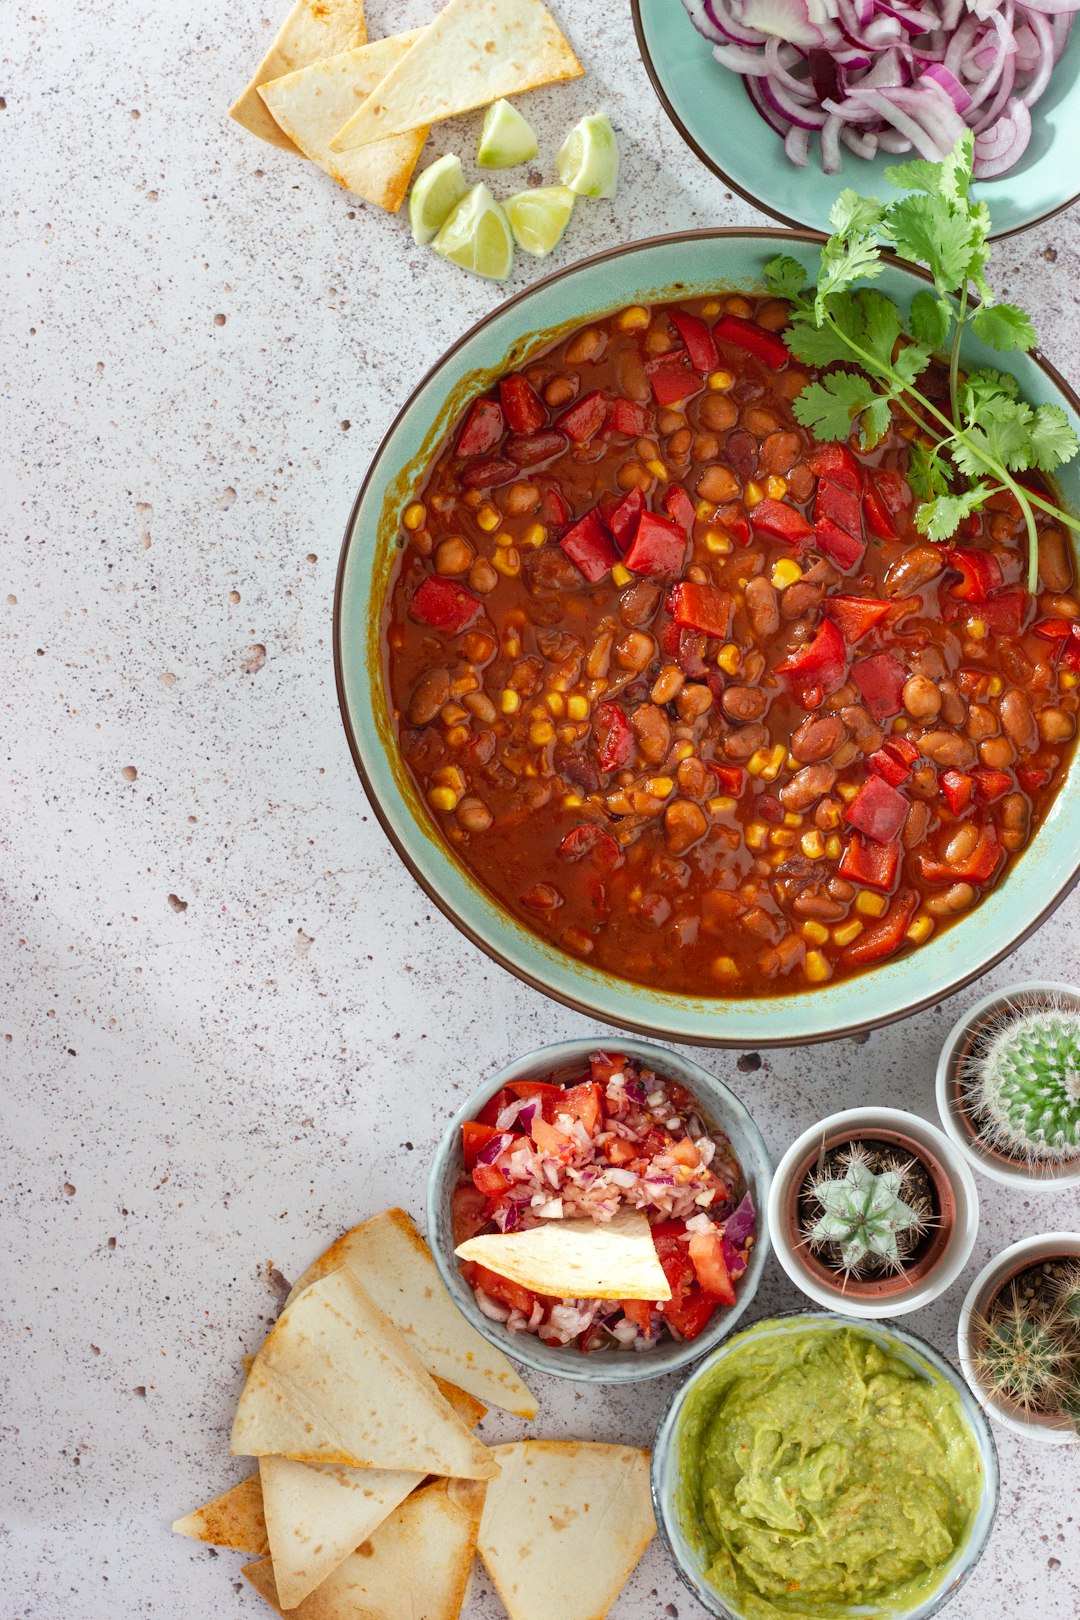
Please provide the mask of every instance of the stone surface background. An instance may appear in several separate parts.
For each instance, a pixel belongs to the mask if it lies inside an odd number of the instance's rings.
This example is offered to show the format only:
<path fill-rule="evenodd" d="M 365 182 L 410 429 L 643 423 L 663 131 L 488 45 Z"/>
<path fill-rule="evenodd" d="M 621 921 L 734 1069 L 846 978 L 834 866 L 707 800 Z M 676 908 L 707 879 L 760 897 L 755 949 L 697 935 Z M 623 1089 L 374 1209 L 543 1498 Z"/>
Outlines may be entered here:
<path fill-rule="evenodd" d="M 280 1302 L 280 1283 L 354 1220 L 398 1200 L 419 1213 L 426 1166 L 445 1119 L 480 1078 L 521 1050 L 591 1028 L 487 963 L 427 902 L 396 862 L 359 790 L 336 712 L 330 651 L 331 595 L 338 545 L 355 489 L 398 404 L 441 350 L 503 295 L 412 246 L 403 220 L 367 211 L 311 166 L 253 140 L 223 116 L 269 36 L 275 4 L 113 0 L 0 0 L 3 533 L 3 1101 L 5 1137 L 0 1478 L 0 1615 L 38 1620 L 191 1620 L 265 1612 L 239 1576 L 240 1558 L 170 1537 L 169 1521 L 243 1474 L 225 1448 L 242 1352 L 255 1348 Z M 587 109 L 609 107 L 626 155 L 619 199 L 579 209 L 563 257 L 672 228 L 759 221 L 686 151 L 656 101 L 636 54 L 625 1 L 575 0 L 561 10 L 590 76 L 528 97 L 548 176 L 562 131 Z M 822 1113 L 878 1096 L 930 1111 L 933 1062 L 962 997 L 859 1043 L 703 1059 L 745 1097 L 775 1152 Z M 1002 1513 L 990 1553 L 950 1611 L 951 1620 L 1000 1615 L 1072 1620 L 1079 1608 L 1078 1453 L 1027 1447 L 1001 1432 Z M 1031 307 L 1047 353 L 1080 381 L 1080 216 L 1074 211 L 997 249 L 997 282 Z M 545 1432 L 647 1442 L 668 1387 L 601 1394 L 543 1383 Z M 981 1183 L 986 1215 L 970 1270 L 1023 1232 L 1080 1225 L 1080 1198 L 1031 1199 Z M 1038 973 L 1080 978 L 1077 896 L 987 986 Z M 621 1620 L 701 1614 L 654 1544 L 613 1613 Z M 424 22 L 430 0 L 371 0 L 373 34 Z M 963 1285 L 910 1323 L 949 1351 Z M 496 1620 L 501 1606 L 480 1576 L 469 1620 Z M 772 1263 L 760 1308 L 796 1302 Z M 433 140 L 471 150 L 478 119 Z M 543 270 L 519 266 L 512 288 Z"/>

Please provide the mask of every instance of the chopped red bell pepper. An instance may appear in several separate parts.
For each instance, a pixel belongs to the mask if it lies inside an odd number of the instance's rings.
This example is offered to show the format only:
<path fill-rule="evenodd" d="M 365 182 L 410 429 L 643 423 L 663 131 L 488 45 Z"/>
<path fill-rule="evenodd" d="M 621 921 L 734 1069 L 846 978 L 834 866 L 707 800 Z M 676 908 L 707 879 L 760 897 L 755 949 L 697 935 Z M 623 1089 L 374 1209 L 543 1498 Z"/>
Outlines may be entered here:
<path fill-rule="evenodd" d="M 1010 773 L 985 766 L 978 766 L 971 771 L 976 797 L 981 801 L 986 803 L 993 802 L 1002 797 L 1012 789 L 1013 781 Z"/>
<path fill-rule="evenodd" d="M 632 543 L 624 558 L 625 565 L 631 572 L 663 578 L 676 578 L 682 571 L 687 549 L 687 538 L 681 527 L 662 516 L 645 510 L 639 519 Z"/>
<path fill-rule="evenodd" d="M 575 862 L 589 856 L 601 870 L 611 871 L 622 862 L 622 853 L 616 840 L 608 833 L 593 823 L 585 823 L 573 828 L 566 834 L 557 847 L 557 853 L 566 859 Z"/>
<path fill-rule="evenodd" d="M 501 1133 L 493 1126 L 474 1121 L 467 1121 L 462 1128 L 462 1143 L 465 1167 L 470 1172 L 477 1166 L 480 1150 Z"/>
<path fill-rule="evenodd" d="M 814 531 L 812 526 L 802 514 L 792 505 L 766 497 L 753 508 L 750 521 L 756 531 L 779 539 L 794 546 L 800 546 L 811 537 Z"/>
<path fill-rule="evenodd" d="M 814 515 L 815 525 L 825 520 L 834 524 L 853 539 L 862 540 L 862 511 L 858 492 L 827 478 L 823 478 L 818 481 L 814 505 Z"/>
<path fill-rule="evenodd" d="M 512 435 L 508 438 L 505 447 L 506 458 L 521 467 L 535 466 L 558 455 L 567 448 L 567 439 L 564 433 L 555 429 L 545 429 L 532 434 Z"/>
<path fill-rule="evenodd" d="M 909 807 L 907 799 L 879 774 L 871 774 L 845 812 L 845 821 L 869 838 L 881 844 L 889 844 L 897 839 L 906 820 Z"/>
<path fill-rule="evenodd" d="M 617 770 L 627 763 L 633 751 L 633 734 L 628 720 L 623 711 L 615 702 L 601 702 L 596 709 L 593 721 L 593 736 L 596 743 L 599 768 L 604 772 Z"/>
<path fill-rule="evenodd" d="M 742 793 L 746 780 L 746 772 L 742 766 L 733 766 L 713 765 L 711 768 L 723 794 L 736 797 Z"/>
<path fill-rule="evenodd" d="M 881 495 L 868 483 L 863 492 L 863 512 L 867 523 L 872 533 L 879 538 L 889 541 L 894 541 L 900 538 L 890 511 Z"/>
<path fill-rule="evenodd" d="M 866 542 L 859 537 L 851 535 L 830 519 L 823 517 L 816 521 L 813 532 L 817 548 L 843 572 L 850 572 L 860 564 L 866 549 Z"/>
<path fill-rule="evenodd" d="M 867 764 L 871 772 L 880 777 L 892 787 L 898 787 L 912 775 L 912 764 L 900 756 L 886 743 L 883 747 L 871 753 L 868 757 Z"/>
<path fill-rule="evenodd" d="M 993 633 L 1008 636 L 1018 636 L 1022 633 L 1032 600 L 1024 587 L 1018 586 L 995 591 L 980 607 L 978 616 L 984 619 Z"/>
<path fill-rule="evenodd" d="M 852 667 L 852 677 L 858 687 L 865 704 L 875 719 L 882 720 L 896 715 L 902 709 L 902 693 L 908 674 L 892 654 L 877 654 L 856 661 Z"/>
<path fill-rule="evenodd" d="M 674 586 L 667 596 L 667 608 L 677 623 L 702 632 L 706 635 L 724 639 L 729 635 L 732 610 L 732 601 L 729 593 L 713 585 L 684 581 Z"/>
<path fill-rule="evenodd" d="M 1003 584 L 1000 566 L 995 556 L 988 551 L 953 547 L 946 553 L 947 565 L 961 575 L 960 581 L 950 587 L 949 594 L 957 600 L 981 603 L 986 600 L 990 592 Z"/>
<path fill-rule="evenodd" d="M 1068 639 L 1074 632 L 1074 622 L 1067 619 L 1050 617 L 1037 621 L 1032 627 L 1033 633 L 1041 638 L 1051 642 L 1056 642 Z"/>
<path fill-rule="evenodd" d="M 449 579 L 429 575 L 422 582 L 414 594 L 409 605 L 409 615 L 419 622 L 451 634 L 459 633 L 472 623 L 482 606 L 481 601 L 462 586 Z"/>
<path fill-rule="evenodd" d="M 473 402 L 458 438 L 455 454 L 465 457 L 489 453 L 499 442 L 506 427 L 501 404 L 489 397 L 481 397 Z"/>
<path fill-rule="evenodd" d="M 1004 853 L 994 828 L 989 825 L 983 829 L 977 844 L 967 857 L 949 862 L 939 860 L 925 854 L 920 857 L 920 864 L 923 877 L 926 881 L 952 884 L 961 881 L 983 884 L 993 876 Z"/>
<path fill-rule="evenodd" d="M 653 393 L 658 403 L 666 406 L 675 404 L 702 388 L 701 376 L 695 372 L 684 357 L 674 359 L 664 356 L 657 362 L 646 367 Z"/>
<path fill-rule="evenodd" d="M 872 476 L 875 493 L 889 514 L 896 516 L 906 507 L 911 504 L 912 494 L 909 484 L 899 473 L 891 469 L 879 468 L 873 470 Z"/>
<path fill-rule="evenodd" d="M 798 647 L 776 666 L 776 672 L 790 677 L 790 685 L 796 689 L 817 688 L 824 696 L 835 690 L 844 682 L 848 664 L 847 648 L 839 631 L 831 620 L 826 619 L 822 623 L 813 640 Z"/>
<path fill-rule="evenodd" d="M 608 415 L 608 402 L 602 393 L 595 390 L 579 398 L 558 418 L 557 427 L 576 444 L 588 443 L 603 426 Z"/>
<path fill-rule="evenodd" d="M 629 437 L 639 437 L 647 434 L 650 424 L 649 412 L 644 406 L 618 396 L 610 404 L 605 430 Z"/>
<path fill-rule="evenodd" d="M 539 510 L 540 521 L 548 527 L 558 528 L 566 525 L 570 519 L 570 510 L 560 492 L 553 488 L 548 488 L 543 493 Z"/>
<path fill-rule="evenodd" d="M 522 434 L 535 432 L 546 424 L 547 414 L 544 405 L 527 379 L 522 374 L 514 374 L 501 380 L 499 386 L 501 404 L 511 431 Z"/>
<path fill-rule="evenodd" d="M 751 320 L 725 313 L 713 326 L 713 335 L 718 341 L 738 348 L 754 356 L 771 369 L 778 370 L 786 366 L 790 358 L 788 349 L 779 336 L 764 329 Z"/>
<path fill-rule="evenodd" d="M 620 558 L 606 526 L 598 511 L 594 509 L 581 518 L 561 537 L 560 544 L 564 552 L 575 564 L 590 583 L 595 583 L 606 577 Z"/>
<path fill-rule="evenodd" d="M 860 465 L 847 445 L 837 442 L 819 445 L 808 457 L 808 464 L 816 477 L 829 479 L 850 489 L 858 489 L 861 482 Z"/>
<path fill-rule="evenodd" d="M 741 507 L 734 503 L 725 503 L 715 509 L 713 521 L 720 526 L 735 543 L 741 546 L 749 545 L 751 535 L 749 520 Z"/>
<path fill-rule="evenodd" d="M 857 831 L 852 833 L 844 850 L 838 869 L 840 875 L 860 884 L 885 892 L 891 891 L 895 884 L 901 856 L 901 847 L 898 841 L 888 844 L 882 844 L 865 838 Z"/>
<path fill-rule="evenodd" d="M 503 459 L 491 459 L 475 463 L 465 468 L 461 475 L 461 482 L 466 488 L 475 489 L 492 488 L 517 478 L 520 470 L 513 462 Z"/>
<path fill-rule="evenodd" d="M 689 679 L 696 680 L 705 677 L 708 672 L 705 656 L 707 637 L 702 631 L 686 626 L 680 626 L 678 648 L 675 656 L 680 668 Z"/>
<path fill-rule="evenodd" d="M 645 496 L 641 490 L 635 487 L 619 500 L 601 503 L 600 511 L 619 548 L 624 551 L 632 540 L 640 517 L 646 506 Z"/>
<path fill-rule="evenodd" d="M 941 773 L 940 784 L 947 806 L 954 815 L 960 815 L 973 801 L 974 784 L 971 775 L 955 769 L 949 769 Z"/>
<path fill-rule="evenodd" d="M 896 898 L 883 918 L 869 928 L 844 950 L 841 960 L 848 966 L 859 966 L 882 960 L 895 953 L 902 943 L 908 927 L 918 906 L 918 896 L 912 890 L 903 890 Z"/>
<path fill-rule="evenodd" d="M 858 641 L 885 618 L 890 610 L 890 603 L 872 598 L 864 598 L 842 595 L 836 595 L 825 598 L 824 612 L 837 623 L 847 641 L 852 644 Z"/>
<path fill-rule="evenodd" d="M 1046 786 L 1050 779 L 1051 773 L 1049 769 L 1026 767 L 1018 767 L 1016 771 L 1017 781 L 1024 792 L 1031 794 L 1040 790 Z"/>
<path fill-rule="evenodd" d="M 688 538 L 691 536 L 696 514 L 695 505 L 683 487 L 673 483 L 665 491 L 660 504 L 665 514 L 682 527 Z"/>
<path fill-rule="evenodd" d="M 691 364 L 697 372 L 707 375 L 718 368 L 719 360 L 715 339 L 705 321 L 696 316 L 679 310 L 669 311 L 669 318 L 685 346 Z"/>

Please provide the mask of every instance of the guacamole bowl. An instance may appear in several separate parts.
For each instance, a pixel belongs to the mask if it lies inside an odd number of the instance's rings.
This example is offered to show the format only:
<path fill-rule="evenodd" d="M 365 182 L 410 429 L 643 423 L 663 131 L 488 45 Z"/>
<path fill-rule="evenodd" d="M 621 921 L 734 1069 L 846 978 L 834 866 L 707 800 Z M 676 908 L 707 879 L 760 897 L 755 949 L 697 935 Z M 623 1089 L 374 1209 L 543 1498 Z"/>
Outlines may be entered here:
<path fill-rule="evenodd" d="M 745 1106 L 729 1088 L 695 1062 L 674 1052 L 636 1039 L 623 1037 L 615 1039 L 574 1039 L 546 1046 L 514 1060 L 487 1080 L 458 1111 L 448 1125 L 430 1168 L 427 1193 L 427 1237 L 442 1280 L 462 1315 L 497 1348 L 532 1370 L 575 1381 L 596 1384 L 637 1382 L 679 1371 L 709 1352 L 731 1331 L 753 1301 L 768 1257 L 769 1243 L 764 1217 L 771 1174 L 770 1158 L 760 1131 Z M 465 1177 L 461 1130 L 504 1088 L 522 1082 L 577 1080 L 587 1070 L 590 1056 L 600 1051 L 636 1060 L 661 1078 L 676 1082 L 692 1094 L 706 1128 L 723 1132 L 733 1147 L 759 1218 L 746 1270 L 737 1281 L 735 1305 L 719 1308 L 699 1336 L 682 1341 L 666 1336 L 648 1350 L 605 1348 L 583 1355 L 575 1345 L 549 1345 L 532 1332 L 512 1332 L 502 1323 L 484 1314 L 471 1287 L 465 1282 L 455 1252 L 454 1193 Z"/>
<path fill-rule="evenodd" d="M 784 1615 L 848 1615 L 880 1620 L 928 1620 L 948 1603 L 977 1564 L 991 1534 L 998 1503 L 998 1458 L 987 1419 L 961 1376 L 927 1341 L 890 1322 L 854 1323 L 825 1311 L 797 1313 L 762 1320 L 727 1339 L 676 1392 L 661 1419 L 653 1449 L 652 1490 L 661 1538 L 681 1577 L 708 1612 L 725 1620 L 783 1620 Z M 848 1502 L 862 1483 L 866 1487 L 854 1530 Z"/>

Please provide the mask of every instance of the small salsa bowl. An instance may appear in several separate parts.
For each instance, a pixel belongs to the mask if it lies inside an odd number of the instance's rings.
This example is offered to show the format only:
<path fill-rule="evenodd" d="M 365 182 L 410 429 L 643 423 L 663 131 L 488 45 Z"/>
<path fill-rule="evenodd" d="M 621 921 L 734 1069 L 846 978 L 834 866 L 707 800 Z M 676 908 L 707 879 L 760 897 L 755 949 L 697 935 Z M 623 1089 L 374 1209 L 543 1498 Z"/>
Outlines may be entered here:
<path fill-rule="evenodd" d="M 764 1219 L 772 1167 L 758 1126 L 737 1096 L 723 1083 L 694 1062 L 664 1048 L 629 1037 L 573 1039 L 543 1047 L 518 1058 L 489 1078 L 461 1107 L 450 1122 L 430 1167 L 427 1194 L 427 1236 L 443 1283 L 463 1315 L 494 1346 L 535 1371 L 587 1383 L 636 1383 L 678 1371 L 716 1347 L 735 1325 L 754 1299 L 770 1248 Z M 460 1131 L 498 1091 L 511 1082 L 570 1077 L 579 1074 L 593 1052 L 605 1050 L 637 1059 L 661 1076 L 679 1082 L 696 1098 L 706 1124 L 726 1133 L 739 1160 L 758 1214 L 759 1226 L 747 1269 L 736 1285 L 736 1304 L 720 1310 L 697 1339 L 681 1342 L 668 1338 L 649 1351 L 604 1349 L 584 1356 L 573 1346 L 550 1346 L 531 1333 L 511 1333 L 504 1325 L 485 1316 L 463 1278 L 454 1251 L 451 1205 L 464 1165 Z"/>
<path fill-rule="evenodd" d="M 681 1483 L 680 1456 L 683 1417 L 689 1399 L 724 1359 L 746 1342 L 823 1326 L 853 1330 L 870 1338 L 918 1372 L 940 1376 L 955 1390 L 976 1444 L 983 1477 L 982 1491 L 965 1539 L 942 1571 L 934 1590 L 912 1608 L 888 1610 L 889 1620 L 927 1620 L 944 1608 L 968 1578 L 984 1552 L 995 1522 L 999 1492 L 998 1458 L 992 1432 L 979 1403 L 952 1364 L 922 1338 L 890 1321 L 855 1322 L 829 1311 L 811 1311 L 764 1319 L 728 1338 L 676 1391 L 660 1420 L 652 1453 L 652 1494 L 660 1537 L 680 1576 L 709 1614 L 728 1620 L 745 1620 L 743 1613 L 732 1608 L 706 1580 L 701 1560 L 691 1544 L 678 1509 Z M 883 1616 L 886 1610 L 854 1608 L 850 1612 Z"/>

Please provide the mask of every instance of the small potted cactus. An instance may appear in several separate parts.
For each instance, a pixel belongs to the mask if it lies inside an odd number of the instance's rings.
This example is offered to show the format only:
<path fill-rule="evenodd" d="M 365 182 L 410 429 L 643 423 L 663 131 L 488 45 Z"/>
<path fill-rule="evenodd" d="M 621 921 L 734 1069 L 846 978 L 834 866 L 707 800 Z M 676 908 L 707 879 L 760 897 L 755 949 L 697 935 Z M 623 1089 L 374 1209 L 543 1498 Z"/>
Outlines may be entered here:
<path fill-rule="evenodd" d="M 1026 1437 L 1053 1444 L 1075 1443 L 1080 1429 L 1080 1233 L 1063 1232 L 1023 1239 L 996 1256 L 975 1279 L 961 1310 L 958 1331 L 959 1360 L 967 1382 L 994 1420 Z"/>
<path fill-rule="evenodd" d="M 978 1001 L 953 1028 L 942 1050 L 937 1073 L 937 1106 L 947 1133 L 975 1167 L 990 1178 L 1029 1189 L 1056 1188 L 1080 1184 L 1080 991 L 1064 984 L 1036 983 L 1008 987 Z"/>
<path fill-rule="evenodd" d="M 946 1137 L 935 1127 L 914 1115 L 894 1109 L 872 1107 L 843 1111 L 814 1126 L 793 1142 L 778 1166 L 770 1191 L 769 1223 L 778 1258 L 791 1279 L 817 1304 L 844 1314 L 872 1318 L 904 1314 L 930 1302 L 952 1284 L 969 1258 L 978 1225 L 978 1197 L 971 1171 Z"/>

